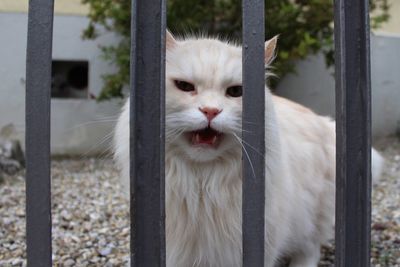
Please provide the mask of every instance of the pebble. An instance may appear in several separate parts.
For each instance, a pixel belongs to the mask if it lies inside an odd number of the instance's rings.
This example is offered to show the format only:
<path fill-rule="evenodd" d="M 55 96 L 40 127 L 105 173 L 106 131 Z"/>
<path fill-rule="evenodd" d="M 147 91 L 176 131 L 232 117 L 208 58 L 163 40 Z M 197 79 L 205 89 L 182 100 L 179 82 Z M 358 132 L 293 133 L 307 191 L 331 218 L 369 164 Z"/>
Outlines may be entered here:
<path fill-rule="evenodd" d="M 102 256 L 107 256 L 112 253 L 113 249 L 113 247 L 109 246 L 105 248 L 99 250 L 99 254 Z"/>
<path fill-rule="evenodd" d="M 74 266 L 75 265 L 75 261 L 73 259 L 69 259 L 65 261 L 64 261 L 63 265 L 66 266 Z"/>
<path fill-rule="evenodd" d="M 129 260 L 129 225 L 129 206 L 118 183 L 118 174 L 111 159 L 64 159 L 52 161 L 52 178 L 53 266 L 104 266 L 108 267 L 117 266 L 126 266 Z M 383 177 L 373 191 L 372 222 L 372 267 L 400 267 L 400 141 L 393 137 L 382 140 L 377 147 L 386 159 L 386 165 Z M 20 172 L 16 177 L 6 178 L 0 186 L 0 266 L 26 266 L 25 223 L 25 186 L 23 177 L 24 173 Z M 319 267 L 333 267 L 334 255 L 334 244 L 330 243 L 323 247 L 321 261 Z"/>

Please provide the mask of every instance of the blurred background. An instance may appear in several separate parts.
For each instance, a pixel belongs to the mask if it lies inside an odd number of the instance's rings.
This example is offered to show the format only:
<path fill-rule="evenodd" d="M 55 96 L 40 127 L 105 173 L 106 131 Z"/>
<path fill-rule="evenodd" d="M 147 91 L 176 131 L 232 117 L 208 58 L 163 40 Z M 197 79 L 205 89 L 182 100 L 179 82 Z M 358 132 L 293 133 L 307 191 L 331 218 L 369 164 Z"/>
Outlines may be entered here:
<path fill-rule="evenodd" d="M 52 119 L 52 155 L 92 155 L 102 153 L 109 148 L 113 128 L 129 78 L 129 44 L 130 0 L 55 0 L 53 56 Z M 301 103 L 324 115 L 334 116 L 333 39 L 333 9 L 331 0 L 296 1 L 290 0 L 273 0 L 266 3 L 266 39 L 280 33 L 278 51 L 273 70 L 278 77 L 270 80 L 270 86 L 275 93 Z M 400 39 L 400 0 L 373 0 L 371 4 L 371 43 L 373 122 L 373 134 L 374 138 L 399 133 L 400 129 Z M 0 132 L 24 142 L 24 102 L 27 17 L 28 0 L 0 0 L 0 78 Z M 200 32 L 240 41 L 241 21 L 241 7 L 239 1 L 225 0 L 213 1 L 169 0 L 168 5 L 168 27 L 177 35 Z"/>
<path fill-rule="evenodd" d="M 114 127 L 124 98 L 129 90 L 130 0 L 55 0 L 51 102 L 52 204 L 52 242 L 54 266 L 126 266 L 129 258 L 129 203 L 123 195 L 118 179 L 119 173 L 110 157 L 110 148 Z M 400 36 L 400 0 L 371 0 L 372 127 L 374 145 L 384 156 L 386 163 L 383 176 L 377 185 L 373 187 L 372 202 L 372 266 L 400 266 Z M 0 266 L 26 266 L 25 239 L 25 184 L 24 161 L 25 109 L 25 85 L 28 0 L 0 0 L 0 241 Z M 334 116 L 335 106 L 333 32 L 333 0 L 267 0 L 266 5 L 266 40 L 279 34 L 277 55 L 272 70 L 276 75 L 267 82 L 274 93 L 303 104 L 320 114 Z M 201 33 L 239 41 L 241 36 L 241 0 L 167 0 L 168 27 L 178 37 L 186 34 Z M 332 242 L 322 249 L 322 257 L 319 267 L 333 266 L 334 246 Z"/>

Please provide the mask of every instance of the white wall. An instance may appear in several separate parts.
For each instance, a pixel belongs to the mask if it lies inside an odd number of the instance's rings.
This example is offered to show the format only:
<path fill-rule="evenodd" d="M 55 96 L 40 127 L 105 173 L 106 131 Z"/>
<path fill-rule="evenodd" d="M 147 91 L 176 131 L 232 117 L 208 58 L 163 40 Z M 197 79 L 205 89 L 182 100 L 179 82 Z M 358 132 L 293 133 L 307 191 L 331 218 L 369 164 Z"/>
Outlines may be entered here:
<path fill-rule="evenodd" d="M 52 116 L 52 126 L 51 130 L 52 138 L 52 154 L 94 154 L 100 152 L 109 147 L 109 139 L 100 143 L 112 130 L 114 123 L 109 120 L 115 120 L 119 107 L 120 101 L 97 103 L 93 100 L 79 99 L 68 100 L 60 99 L 53 99 L 51 108 Z M 0 13 L 0 129 L 11 123 L 15 125 L 18 131 L 16 137 L 24 142 L 25 98 L 25 69 L 27 33 L 27 13 Z M 54 27 L 53 59 L 80 60 L 85 60 L 89 62 L 89 91 L 96 96 L 100 92 L 102 85 L 101 75 L 114 71 L 113 67 L 102 59 L 99 45 L 108 45 L 117 41 L 116 37 L 111 34 L 105 34 L 95 41 L 81 40 L 81 33 L 88 23 L 88 19 L 80 16 L 59 16 L 55 16 Z M 94 122 L 105 119 L 109 122 Z"/>
<path fill-rule="evenodd" d="M 86 100 L 76 99 L 72 100 L 52 99 L 52 154 L 95 154 L 103 151 L 110 146 L 110 138 L 102 142 L 112 131 L 114 123 L 122 101 L 104 102 L 99 104 L 92 100 Z M 25 70 L 27 17 L 26 13 L 0 13 L 0 129 L 11 123 L 15 125 L 18 131 L 15 137 L 24 142 Z M 388 135 L 400 130 L 400 36 L 372 36 L 372 97 L 373 109 L 372 116 L 374 136 Z M 53 59 L 84 60 L 89 61 L 90 68 L 89 79 L 89 91 L 96 95 L 100 92 L 102 85 L 101 75 L 113 71 L 113 67 L 102 59 L 99 45 L 107 45 L 117 41 L 116 37 L 111 34 L 105 34 L 95 41 L 83 41 L 80 37 L 88 22 L 87 18 L 79 16 L 63 16 L 57 15 L 55 19 L 54 30 Z M 297 64 L 297 74 L 289 75 L 282 80 L 277 93 L 310 107 L 321 114 L 334 115 L 334 82 L 332 70 L 326 70 L 323 56 L 312 56 Z"/>
<path fill-rule="evenodd" d="M 374 137 L 384 136 L 396 133 L 400 131 L 400 36 L 392 35 L 375 35 L 371 37 L 371 68 L 372 90 L 372 131 Z M 296 68 L 298 74 L 291 74 L 287 76 L 282 80 L 277 89 L 277 94 L 293 100 L 311 108 L 319 114 L 334 116 L 335 110 L 335 85 L 333 73 L 333 69 L 326 69 L 324 59 L 322 55 L 311 56 L 305 60 L 298 62 Z"/>
<path fill-rule="evenodd" d="M 375 32 L 379 33 L 383 33 L 400 34 L 400 1 L 398 0 L 388 0 L 389 6 L 389 11 L 388 9 L 389 15 L 390 17 L 388 21 L 382 24 L 378 29 L 374 30 Z M 381 12 L 375 12 L 375 14 L 373 13 L 372 16 Z"/>
<path fill-rule="evenodd" d="M 83 4 L 81 0 L 55 0 L 54 3 L 54 10 L 55 14 L 82 15 L 87 15 L 89 12 L 89 4 Z M 29 0 L 0 0 L 0 12 L 12 12 L 16 13 L 21 12 L 28 12 Z"/>

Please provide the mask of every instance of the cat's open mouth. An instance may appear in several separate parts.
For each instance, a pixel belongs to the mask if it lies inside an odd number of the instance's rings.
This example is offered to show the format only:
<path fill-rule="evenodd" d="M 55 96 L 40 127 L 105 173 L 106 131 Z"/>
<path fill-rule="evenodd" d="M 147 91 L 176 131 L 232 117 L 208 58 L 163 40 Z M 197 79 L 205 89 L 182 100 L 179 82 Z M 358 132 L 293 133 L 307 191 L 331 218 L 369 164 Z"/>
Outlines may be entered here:
<path fill-rule="evenodd" d="M 189 140 L 193 146 L 208 146 L 217 147 L 220 143 L 223 136 L 223 134 L 209 127 L 203 129 L 195 131 L 189 132 Z"/>

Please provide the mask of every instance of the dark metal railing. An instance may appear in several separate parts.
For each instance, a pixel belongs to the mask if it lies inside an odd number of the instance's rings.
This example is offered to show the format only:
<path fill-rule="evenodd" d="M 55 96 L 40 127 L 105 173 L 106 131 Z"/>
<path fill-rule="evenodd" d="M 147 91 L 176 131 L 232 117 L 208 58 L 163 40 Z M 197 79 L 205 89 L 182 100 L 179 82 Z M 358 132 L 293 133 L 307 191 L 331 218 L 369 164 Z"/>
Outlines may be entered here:
<path fill-rule="evenodd" d="M 370 266 L 370 211 L 371 207 L 370 200 L 371 189 L 370 156 L 371 147 L 370 140 L 371 114 L 370 63 L 369 16 L 368 0 L 335 0 L 335 29 L 336 67 L 336 131 L 337 135 L 336 152 L 336 233 L 335 237 L 336 243 L 336 266 L 361 267 Z"/>
<path fill-rule="evenodd" d="M 132 0 L 131 95 L 131 231 L 131 266 L 165 266 L 165 214 L 164 177 L 165 41 L 166 19 L 165 0 Z M 368 6 L 367 0 L 336 0 L 335 5 L 337 145 L 336 266 L 370 266 L 370 82 Z M 51 266 L 51 223 L 50 160 L 50 102 L 53 0 L 30 0 L 28 29 L 26 102 L 27 200 L 27 259 L 29 267 L 39 266 L 44 267 Z M 243 157 L 243 266 L 264 266 L 265 249 L 264 208 L 265 204 L 264 133 L 264 33 L 264 0 L 243 0 L 243 85 L 245 89 L 243 97 L 243 120 L 257 120 L 259 126 L 243 124 L 244 147 L 251 146 L 260 148 L 261 156 L 246 149 L 254 166 L 249 165 L 249 158 Z"/>
<path fill-rule="evenodd" d="M 52 259 L 51 236 L 51 211 L 50 166 L 50 105 L 51 83 L 52 45 L 53 23 L 53 0 L 30 0 L 29 5 L 27 49 L 26 85 L 26 185 L 27 259 L 29 266 L 51 266 Z"/>
<path fill-rule="evenodd" d="M 243 113 L 242 117 L 243 157 L 242 218 L 242 229 L 243 263 L 244 266 L 264 266 L 265 236 L 265 220 L 264 216 L 265 210 L 265 125 L 265 84 L 264 39 L 265 37 L 264 0 L 252 0 L 250 1 L 242 1 L 243 25 L 243 50 L 242 54 L 243 70 Z M 254 146 L 260 151 L 254 151 Z M 245 123 L 247 122 L 258 122 L 256 123 Z"/>
<path fill-rule="evenodd" d="M 131 260 L 132 266 L 165 266 L 165 249 L 164 172 L 164 139 L 165 79 L 165 36 L 166 30 L 165 1 L 155 0 L 132 1 L 132 17 L 131 32 L 132 36 L 131 55 L 131 75 L 130 122 L 131 136 L 130 140 L 131 192 Z"/>

